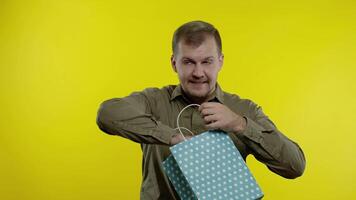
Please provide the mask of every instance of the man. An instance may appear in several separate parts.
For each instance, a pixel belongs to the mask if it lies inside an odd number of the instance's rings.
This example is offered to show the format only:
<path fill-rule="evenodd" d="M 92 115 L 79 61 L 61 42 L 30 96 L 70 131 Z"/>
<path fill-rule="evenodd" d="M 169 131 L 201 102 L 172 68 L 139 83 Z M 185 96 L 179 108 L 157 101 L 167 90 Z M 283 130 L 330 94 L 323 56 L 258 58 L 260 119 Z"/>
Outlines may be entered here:
<path fill-rule="evenodd" d="M 219 32 L 211 24 L 201 21 L 192 21 L 181 26 L 175 31 L 172 44 L 173 52 L 171 59 L 172 68 L 178 74 L 180 85 L 172 85 L 161 88 L 148 88 L 141 92 L 134 92 L 128 97 L 111 99 L 102 103 L 97 115 L 97 123 L 101 130 L 109 134 L 122 136 L 136 142 L 141 143 L 143 154 L 143 179 L 141 189 L 141 199 L 180 199 L 163 171 L 162 163 L 170 154 L 169 147 L 183 141 L 183 137 L 176 130 L 176 122 L 178 114 L 184 107 L 190 104 L 200 104 L 199 108 L 190 107 L 182 114 L 179 124 L 197 134 L 210 130 L 218 129 L 226 132 L 234 142 L 244 159 L 251 153 L 272 171 L 286 178 L 295 178 L 301 176 L 305 167 L 305 160 L 304 155 L 300 147 L 280 132 L 269 118 L 263 113 L 261 108 L 251 101 L 223 91 L 217 83 L 217 76 L 223 64 L 224 57 Z"/>

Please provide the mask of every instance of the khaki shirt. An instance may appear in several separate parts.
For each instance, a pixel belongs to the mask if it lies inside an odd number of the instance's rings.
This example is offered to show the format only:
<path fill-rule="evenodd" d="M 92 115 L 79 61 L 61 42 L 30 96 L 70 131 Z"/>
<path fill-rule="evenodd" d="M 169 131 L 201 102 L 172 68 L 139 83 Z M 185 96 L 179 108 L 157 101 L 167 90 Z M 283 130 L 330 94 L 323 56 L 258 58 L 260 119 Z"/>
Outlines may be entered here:
<path fill-rule="evenodd" d="M 185 98 L 180 85 L 170 85 L 160 89 L 156 88 L 148 88 L 141 92 L 135 92 L 128 96 L 123 98 L 114 98 L 103 102 L 100 107 L 97 118 L 97 123 L 100 129 L 106 133 L 113 135 L 118 135 L 124 137 L 140 144 L 143 152 L 142 171 L 141 199 L 148 200 L 163 199 L 161 200 L 180 199 L 164 172 L 162 166 L 162 162 L 170 155 L 169 144 L 172 136 L 179 132 L 173 129 L 177 127 L 176 120 L 179 113 L 184 107 L 191 103 Z M 295 178 L 302 175 L 305 167 L 305 160 L 303 152 L 299 146 L 279 131 L 273 123 L 262 111 L 262 109 L 250 100 L 240 98 L 239 96 L 222 91 L 218 83 L 210 101 L 219 102 L 230 108 L 234 112 L 244 117 L 247 121 L 246 129 L 240 133 L 229 132 L 228 134 L 245 160 L 248 154 L 253 154 L 256 159 L 263 163 L 272 171 L 286 178 Z M 204 126 L 204 124 L 197 107 L 189 107 L 182 114 L 180 118 L 180 126 L 188 129 L 197 134 L 207 131 Z M 189 135 L 188 131 L 181 130 L 187 135 Z"/>

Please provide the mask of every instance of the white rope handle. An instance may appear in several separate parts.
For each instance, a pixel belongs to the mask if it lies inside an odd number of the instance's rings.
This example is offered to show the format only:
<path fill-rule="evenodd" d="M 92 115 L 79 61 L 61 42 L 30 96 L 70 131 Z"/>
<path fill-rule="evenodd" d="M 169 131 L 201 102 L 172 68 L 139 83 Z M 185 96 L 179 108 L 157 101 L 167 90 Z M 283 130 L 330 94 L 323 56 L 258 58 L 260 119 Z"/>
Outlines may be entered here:
<path fill-rule="evenodd" d="M 176 130 L 177 128 L 185 141 L 186 141 L 186 139 L 181 130 L 182 128 L 187 130 L 192 134 L 194 135 L 190 130 L 184 127 L 180 127 L 179 124 L 179 120 L 180 116 L 184 110 L 188 108 L 189 107 L 194 106 L 198 106 L 198 107 L 201 105 L 197 104 L 190 104 L 188 105 L 181 110 L 177 117 L 177 126 Z"/>
<path fill-rule="evenodd" d="M 185 127 L 180 127 L 180 129 L 183 129 L 187 131 L 193 136 L 194 136 L 194 133 L 187 128 Z M 178 130 L 179 128 L 178 127 L 173 130 Z"/>

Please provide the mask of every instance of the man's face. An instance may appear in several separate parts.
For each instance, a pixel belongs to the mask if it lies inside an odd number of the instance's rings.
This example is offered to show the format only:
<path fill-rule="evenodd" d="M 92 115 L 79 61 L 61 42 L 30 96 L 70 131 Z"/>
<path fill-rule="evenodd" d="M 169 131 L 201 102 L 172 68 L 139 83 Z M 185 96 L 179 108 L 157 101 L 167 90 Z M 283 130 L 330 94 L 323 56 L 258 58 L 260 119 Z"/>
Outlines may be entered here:
<path fill-rule="evenodd" d="M 223 61 L 223 55 L 219 55 L 216 44 L 215 39 L 211 36 L 207 36 L 200 46 L 197 47 L 195 46 L 185 44 L 183 40 L 178 43 L 177 54 L 172 56 L 171 61 L 174 71 L 178 73 L 179 79 L 182 87 L 184 91 L 192 100 L 199 101 L 205 101 L 214 90 L 216 84 L 218 73 L 222 67 Z"/>

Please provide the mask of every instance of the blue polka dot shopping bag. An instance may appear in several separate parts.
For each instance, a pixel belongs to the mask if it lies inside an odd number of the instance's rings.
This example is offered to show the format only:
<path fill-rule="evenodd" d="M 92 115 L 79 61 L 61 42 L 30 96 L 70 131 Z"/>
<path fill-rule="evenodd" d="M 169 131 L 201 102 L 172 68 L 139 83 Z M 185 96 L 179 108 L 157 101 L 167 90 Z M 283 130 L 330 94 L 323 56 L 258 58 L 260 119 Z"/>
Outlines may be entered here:
<path fill-rule="evenodd" d="M 163 163 L 163 167 L 167 175 L 178 194 L 182 200 L 217 200 L 221 199 L 226 200 L 249 200 L 260 199 L 263 197 L 263 193 L 245 163 L 239 152 L 230 138 L 225 132 L 219 131 L 207 131 L 181 143 L 171 147 L 170 146 L 171 154 Z"/>

